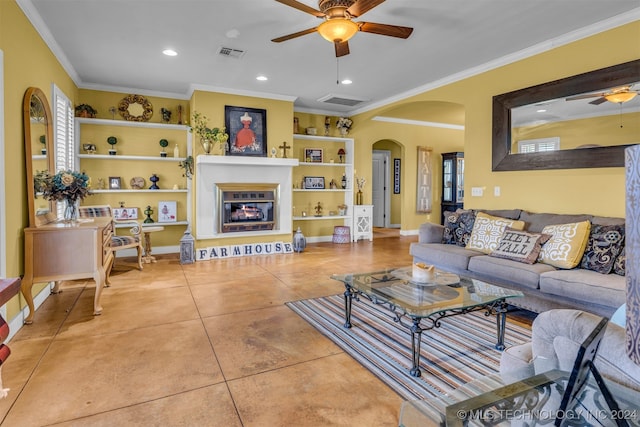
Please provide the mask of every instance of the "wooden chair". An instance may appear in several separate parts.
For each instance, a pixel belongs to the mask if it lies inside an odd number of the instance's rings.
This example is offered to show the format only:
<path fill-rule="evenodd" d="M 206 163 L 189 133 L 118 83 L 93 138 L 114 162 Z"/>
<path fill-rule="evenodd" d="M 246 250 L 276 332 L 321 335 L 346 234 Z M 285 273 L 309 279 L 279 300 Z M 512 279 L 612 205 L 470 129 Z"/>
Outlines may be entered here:
<path fill-rule="evenodd" d="M 143 250 L 140 224 L 136 221 L 131 219 L 125 220 L 114 219 L 111 207 L 108 205 L 97 205 L 93 206 L 79 206 L 79 218 L 111 217 L 114 224 L 114 231 L 111 243 L 111 248 L 114 252 L 125 249 L 134 248 L 137 250 L 137 261 L 139 270 L 143 270 L 142 257 Z M 115 234 L 115 229 L 118 224 L 124 224 L 132 226 L 129 231 L 131 235 L 121 235 L 119 236 Z M 106 284 L 110 283 L 109 277 L 115 261 L 115 253 L 114 260 L 107 269 L 106 274 Z"/>

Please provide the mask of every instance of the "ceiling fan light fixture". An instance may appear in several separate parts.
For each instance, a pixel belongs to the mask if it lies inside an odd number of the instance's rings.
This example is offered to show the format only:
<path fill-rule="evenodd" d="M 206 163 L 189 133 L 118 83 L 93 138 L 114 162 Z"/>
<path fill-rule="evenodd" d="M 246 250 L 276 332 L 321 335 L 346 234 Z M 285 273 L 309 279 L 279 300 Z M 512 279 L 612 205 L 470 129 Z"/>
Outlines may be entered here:
<path fill-rule="evenodd" d="M 343 18 L 333 18 L 326 20 L 316 28 L 323 38 L 332 43 L 336 42 L 346 42 L 358 32 L 359 29 L 359 25 L 349 19 Z"/>
<path fill-rule="evenodd" d="M 633 99 L 638 94 L 635 92 L 620 92 L 618 93 L 614 93 L 606 95 L 603 97 L 608 101 L 614 103 L 622 103 L 627 102 Z"/>

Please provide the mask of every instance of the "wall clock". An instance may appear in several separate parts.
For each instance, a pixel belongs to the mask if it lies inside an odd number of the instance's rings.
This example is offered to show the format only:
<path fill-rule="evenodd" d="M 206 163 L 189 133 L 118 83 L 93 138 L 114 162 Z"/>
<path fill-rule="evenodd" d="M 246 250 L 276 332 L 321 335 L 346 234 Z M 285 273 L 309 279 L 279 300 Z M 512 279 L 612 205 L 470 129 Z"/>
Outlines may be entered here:
<path fill-rule="evenodd" d="M 144 178 L 142 177 L 133 177 L 130 181 L 130 185 L 132 189 L 142 189 L 144 188 L 146 183 Z"/>

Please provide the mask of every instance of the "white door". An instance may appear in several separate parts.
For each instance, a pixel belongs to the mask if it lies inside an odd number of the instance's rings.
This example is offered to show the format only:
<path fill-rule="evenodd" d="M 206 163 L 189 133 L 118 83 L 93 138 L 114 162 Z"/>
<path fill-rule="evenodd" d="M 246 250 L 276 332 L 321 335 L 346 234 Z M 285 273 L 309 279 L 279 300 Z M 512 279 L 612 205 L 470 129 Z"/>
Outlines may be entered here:
<path fill-rule="evenodd" d="M 373 215 L 373 227 L 388 227 L 390 223 L 390 210 L 389 183 L 389 166 L 390 152 L 382 150 L 374 150 L 372 160 L 372 193 Z"/>

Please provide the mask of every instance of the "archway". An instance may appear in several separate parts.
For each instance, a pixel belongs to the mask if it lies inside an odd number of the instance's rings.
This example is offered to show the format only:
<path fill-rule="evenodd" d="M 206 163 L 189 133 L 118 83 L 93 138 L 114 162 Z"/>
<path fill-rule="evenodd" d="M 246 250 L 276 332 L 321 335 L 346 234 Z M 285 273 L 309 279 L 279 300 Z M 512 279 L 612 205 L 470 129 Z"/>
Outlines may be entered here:
<path fill-rule="evenodd" d="M 403 148 L 401 144 L 396 141 L 388 139 L 376 141 L 372 146 L 372 185 L 373 227 L 397 228 L 401 228 L 402 218 L 402 210 L 403 206 L 400 189 L 401 185 L 400 178 L 398 174 L 394 172 L 396 165 L 402 165 Z"/>

